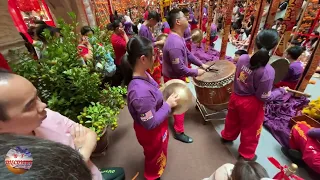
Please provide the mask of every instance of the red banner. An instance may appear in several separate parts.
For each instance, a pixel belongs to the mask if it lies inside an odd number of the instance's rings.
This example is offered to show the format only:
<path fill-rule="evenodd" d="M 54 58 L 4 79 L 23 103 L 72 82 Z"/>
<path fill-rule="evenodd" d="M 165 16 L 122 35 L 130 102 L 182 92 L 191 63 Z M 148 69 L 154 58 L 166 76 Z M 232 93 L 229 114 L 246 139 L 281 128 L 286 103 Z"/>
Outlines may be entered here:
<path fill-rule="evenodd" d="M 252 31 L 250 35 L 250 40 L 248 48 L 248 52 L 250 55 L 253 51 L 254 47 L 254 40 L 255 40 L 258 33 L 259 27 L 259 25 L 261 21 L 262 15 L 264 11 L 263 10 L 266 3 L 266 1 L 264 0 L 258 0 L 256 1 L 257 5 L 257 9 L 254 14 L 255 17 L 259 17 L 254 21 L 252 28 Z"/>
<path fill-rule="evenodd" d="M 38 12 L 42 9 L 41 8 L 38 0 L 16 0 L 17 5 L 20 11 L 27 12 L 35 11 Z"/>
<path fill-rule="evenodd" d="M 273 26 L 276 14 L 279 7 L 280 1 L 281 0 L 272 0 L 272 2 L 269 7 L 269 11 L 267 17 L 267 19 L 265 23 L 264 28 L 267 29 L 271 28 Z"/>
<path fill-rule="evenodd" d="M 230 0 L 228 5 L 227 8 L 225 16 L 224 31 L 223 33 L 221 47 L 219 60 L 223 60 L 225 59 L 227 47 L 229 34 L 230 34 L 231 26 L 231 22 L 233 9 L 235 1 L 236 0 Z"/>
<path fill-rule="evenodd" d="M 276 51 L 276 55 L 281 56 L 282 56 L 284 52 L 286 49 L 288 40 L 289 40 L 291 33 L 292 30 L 296 23 L 296 17 L 298 14 L 298 12 L 295 12 L 298 8 L 302 6 L 303 0 L 290 0 L 288 4 L 288 7 L 286 11 L 283 23 L 281 27 L 280 34 L 281 38 L 280 42 Z"/>

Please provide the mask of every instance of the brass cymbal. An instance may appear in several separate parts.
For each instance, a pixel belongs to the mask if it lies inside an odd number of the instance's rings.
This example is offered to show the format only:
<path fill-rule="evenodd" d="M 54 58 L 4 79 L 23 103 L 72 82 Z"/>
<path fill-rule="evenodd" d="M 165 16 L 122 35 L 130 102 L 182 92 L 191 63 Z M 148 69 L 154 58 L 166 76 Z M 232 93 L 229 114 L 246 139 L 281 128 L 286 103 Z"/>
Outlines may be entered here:
<path fill-rule="evenodd" d="M 203 38 L 203 34 L 201 30 L 199 29 L 195 29 L 191 31 L 191 36 L 192 42 L 196 43 L 200 43 L 201 42 Z"/>
<path fill-rule="evenodd" d="M 178 104 L 175 108 L 172 109 L 172 113 L 175 114 L 180 114 L 184 113 L 192 106 L 194 98 L 191 91 L 190 90 L 185 82 L 179 79 L 174 79 L 165 83 L 160 89 L 161 90 L 163 94 L 164 100 L 167 100 L 172 93 L 174 93 L 178 94 L 179 97 Z"/>

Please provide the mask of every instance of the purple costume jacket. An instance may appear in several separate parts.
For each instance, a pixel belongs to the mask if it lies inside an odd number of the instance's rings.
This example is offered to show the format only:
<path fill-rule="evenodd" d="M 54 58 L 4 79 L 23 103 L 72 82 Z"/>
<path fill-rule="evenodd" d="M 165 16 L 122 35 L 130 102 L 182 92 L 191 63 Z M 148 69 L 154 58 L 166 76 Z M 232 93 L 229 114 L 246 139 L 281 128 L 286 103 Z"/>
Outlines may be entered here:
<path fill-rule="evenodd" d="M 142 24 L 138 33 L 138 35 L 146 38 L 153 42 L 155 42 L 155 40 L 153 36 L 151 31 L 150 31 L 148 27 L 143 24 Z"/>
<path fill-rule="evenodd" d="M 237 64 L 236 73 L 234 84 L 234 91 L 237 95 L 244 96 L 250 96 L 254 95 L 259 99 L 264 102 L 268 101 L 272 101 L 275 97 L 277 97 L 279 93 L 282 94 L 284 93 L 284 90 L 276 91 L 272 91 L 273 83 L 275 76 L 275 72 L 273 68 L 268 63 L 265 67 L 261 67 L 257 69 L 253 70 L 250 69 L 250 56 L 246 54 L 247 55 L 244 55 L 240 56 Z"/>
<path fill-rule="evenodd" d="M 297 61 L 293 62 L 292 62 L 289 67 L 288 73 L 284 79 L 282 80 L 284 81 L 291 82 L 295 82 L 299 81 L 300 77 L 303 72 L 303 64 L 301 62 Z"/>
<path fill-rule="evenodd" d="M 184 33 L 184 37 L 185 41 L 191 41 L 191 25 L 189 24 L 187 29 L 186 29 Z"/>
<path fill-rule="evenodd" d="M 147 129 L 152 129 L 156 127 L 162 123 L 168 116 L 171 111 L 170 107 L 167 103 L 163 101 L 163 96 L 161 92 L 157 83 L 152 78 L 148 73 L 148 78 L 140 77 L 133 77 L 133 80 L 129 83 L 128 88 L 128 96 L 127 100 L 128 106 L 129 111 L 134 121 L 140 124 Z"/>
<path fill-rule="evenodd" d="M 198 74 L 198 70 L 196 69 L 191 69 L 187 67 L 188 63 L 188 60 L 193 64 L 200 66 L 202 65 L 202 62 L 200 61 L 194 56 L 191 53 L 187 48 L 186 45 L 184 38 L 183 38 L 176 34 L 170 32 L 163 48 L 163 61 L 162 68 L 163 76 L 173 79 L 176 78 L 180 79 L 179 78 L 191 76 L 197 76 Z"/>

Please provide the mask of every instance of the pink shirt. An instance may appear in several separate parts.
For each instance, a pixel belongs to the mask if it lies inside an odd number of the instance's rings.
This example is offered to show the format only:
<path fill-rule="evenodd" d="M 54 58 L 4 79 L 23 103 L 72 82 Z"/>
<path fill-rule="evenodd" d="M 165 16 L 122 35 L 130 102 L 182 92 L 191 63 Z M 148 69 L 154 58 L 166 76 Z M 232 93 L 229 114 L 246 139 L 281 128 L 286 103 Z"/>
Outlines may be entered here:
<path fill-rule="evenodd" d="M 46 109 L 47 113 L 47 117 L 42 123 L 35 131 L 36 138 L 37 137 L 38 137 L 67 145 L 75 149 L 75 148 L 72 136 L 69 133 L 73 124 L 75 124 L 75 122 L 60 114 L 56 112 L 49 109 Z M 90 168 L 93 178 L 93 180 L 103 180 L 102 175 L 98 168 L 90 161 L 87 163 L 89 170 Z"/>

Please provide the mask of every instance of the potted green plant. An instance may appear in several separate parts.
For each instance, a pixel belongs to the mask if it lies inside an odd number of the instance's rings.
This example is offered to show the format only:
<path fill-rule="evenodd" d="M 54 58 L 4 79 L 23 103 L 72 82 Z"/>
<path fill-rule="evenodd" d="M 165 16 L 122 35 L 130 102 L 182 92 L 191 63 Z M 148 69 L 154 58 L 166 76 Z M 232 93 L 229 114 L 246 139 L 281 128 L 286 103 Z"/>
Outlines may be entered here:
<path fill-rule="evenodd" d="M 75 29 L 77 25 L 74 13 L 69 13 L 73 20 L 73 24 L 66 24 L 62 19 L 58 20 L 58 27 L 61 28 L 62 38 L 52 37 L 48 31 L 43 32 L 47 42 L 43 51 L 43 58 L 38 61 L 33 60 L 29 55 L 19 53 L 18 57 L 21 61 L 11 64 L 13 71 L 18 74 L 23 76 L 32 82 L 39 91 L 39 96 L 43 101 L 47 103 L 49 108 L 62 114 L 75 121 L 80 123 L 96 132 L 100 139 L 99 143 L 107 143 L 102 141 L 102 135 L 107 136 L 106 131 L 108 127 L 114 130 L 117 126 L 118 115 L 120 111 L 125 105 L 123 97 L 126 93 L 126 87 L 111 87 L 108 85 L 102 86 L 102 73 L 97 70 L 93 60 L 87 65 L 82 65 L 77 49 L 78 41 L 78 37 Z M 107 51 L 113 52 L 111 49 Z"/>

